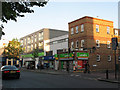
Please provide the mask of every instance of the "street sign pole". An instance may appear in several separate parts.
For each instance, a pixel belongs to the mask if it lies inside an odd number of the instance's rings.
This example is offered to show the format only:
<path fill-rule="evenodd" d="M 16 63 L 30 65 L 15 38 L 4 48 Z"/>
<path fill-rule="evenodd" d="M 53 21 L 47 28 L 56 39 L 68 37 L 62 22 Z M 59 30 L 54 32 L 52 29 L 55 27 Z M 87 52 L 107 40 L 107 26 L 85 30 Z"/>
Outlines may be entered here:
<path fill-rule="evenodd" d="M 116 50 L 118 45 L 118 41 L 116 37 L 115 37 L 113 38 L 112 39 L 112 50 L 114 50 L 115 60 L 115 79 L 117 79 L 117 68 L 116 65 L 117 67 L 116 62 Z"/>
<path fill-rule="evenodd" d="M 117 73 L 116 62 L 116 50 L 114 50 L 115 58 L 115 79 L 117 79 Z"/>

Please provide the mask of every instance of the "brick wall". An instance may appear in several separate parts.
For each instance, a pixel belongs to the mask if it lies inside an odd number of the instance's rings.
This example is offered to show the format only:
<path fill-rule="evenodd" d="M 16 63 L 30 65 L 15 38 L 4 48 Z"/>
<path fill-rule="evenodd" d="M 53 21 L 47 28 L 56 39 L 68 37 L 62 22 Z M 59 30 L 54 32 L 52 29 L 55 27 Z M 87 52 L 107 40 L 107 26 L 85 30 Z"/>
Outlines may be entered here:
<path fill-rule="evenodd" d="M 73 40 L 74 44 L 74 48 L 76 46 L 75 43 L 76 40 L 80 41 L 79 42 L 79 48 L 81 48 L 81 40 L 83 39 L 85 40 L 84 47 L 89 49 L 86 51 L 88 51 L 90 56 L 89 57 L 89 63 L 91 67 L 92 71 L 94 69 L 100 69 L 98 70 L 103 69 L 101 70 L 108 69 L 114 69 L 114 56 L 113 52 L 111 48 L 107 48 L 107 41 L 110 41 L 111 43 L 111 38 L 112 38 L 114 33 L 113 32 L 113 22 L 111 21 L 100 19 L 89 17 L 84 17 L 82 18 L 69 23 L 69 47 L 72 45 L 70 44 Z M 95 49 L 94 52 L 90 52 L 90 48 L 95 47 L 96 47 L 96 40 L 99 40 L 100 42 L 100 47 Z M 79 33 L 76 34 L 75 32 L 75 28 L 78 24 L 79 28 Z M 80 25 L 83 24 L 84 24 L 84 32 L 81 32 L 81 28 Z M 110 34 L 107 34 L 107 26 L 110 27 Z M 96 60 L 97 54 L 100 55 L 100 61 L 98 61 Z M 96 32 L 96 25 L 99 25 L 99 32 Z M 72 36 L 71 33 L 71 28 L 74 28 L 74 33 Z M 111 55 L 111 61 L 108 61 L 108 55 Z M 93 65 L 98 65 L 95 67 L 93 67 Z"/>

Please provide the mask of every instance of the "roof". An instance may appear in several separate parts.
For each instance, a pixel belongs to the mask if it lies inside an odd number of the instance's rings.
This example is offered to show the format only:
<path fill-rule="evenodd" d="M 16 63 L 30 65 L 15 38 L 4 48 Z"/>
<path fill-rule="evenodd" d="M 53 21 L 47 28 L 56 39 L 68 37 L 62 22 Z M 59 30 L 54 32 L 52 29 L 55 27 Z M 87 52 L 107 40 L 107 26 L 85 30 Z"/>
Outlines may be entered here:
<path fill-rule="evenodd" d="M 80 18 L 68 23 L 69 24 L 73 23 L 80 20 L 87 18 L 100 20 L 113 23 L 113 21 L 112 21 L 101 19 L 88 16 L 83 16 L 85 17 Z"/>

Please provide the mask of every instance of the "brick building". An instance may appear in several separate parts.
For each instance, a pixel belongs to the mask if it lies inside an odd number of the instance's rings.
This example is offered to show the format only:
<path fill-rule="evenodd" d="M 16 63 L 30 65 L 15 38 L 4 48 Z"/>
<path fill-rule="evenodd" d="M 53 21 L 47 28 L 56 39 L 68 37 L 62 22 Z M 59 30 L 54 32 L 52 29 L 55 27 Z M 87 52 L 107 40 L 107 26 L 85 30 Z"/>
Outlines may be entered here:
<path fill-rule="evenodd" d="M 87 60 L 89 63 L 91 70 L 103 70 L 110 69 L 108 70 L 114 69 L 115 66 L 114 61 L 114 55 L 111 44 L 111 38 L 112 38 L 114 34 L 113 29 L 113 21 L 110 21 L 96 18 L 87 16 L 81 18 L 68 23 L 69 27 L 69 48 L 71 48 L 71 51 L 87 51 L 89 54 L 89 59 Z M 76 57 L 76 61 L 80 61 L 77 59 Z M 85 60 L 81 60 L 83 61 Z M 82 63 L 84 62 L 80 62 Z"/>

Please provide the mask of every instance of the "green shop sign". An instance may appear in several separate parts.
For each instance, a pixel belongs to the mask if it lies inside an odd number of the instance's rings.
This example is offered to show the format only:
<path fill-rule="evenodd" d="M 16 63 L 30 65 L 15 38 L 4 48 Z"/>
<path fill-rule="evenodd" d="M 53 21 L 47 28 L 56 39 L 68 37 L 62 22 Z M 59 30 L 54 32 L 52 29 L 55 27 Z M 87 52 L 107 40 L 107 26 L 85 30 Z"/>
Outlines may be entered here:
<path fill-rule="evenodd" d="M 58 57 L 58 55 L 56 53 L 54 57 Z"/>
<path fill-rule="evenodd" d="M 21 55 L 21 57 L 25 58 L 29 57 L 33 57 L 33 55 L 32 54 L 29 54 L 25 55 Z"/>
<path fill-rule="evenodd" d="M 22 55 L 20 56 L 24 58 L 33 57 L 33 55 L 31 54 L 27 54 L 26 55 Z M 38 56 L 44 56 L 44 52 L 40 52 L 42 53 L 38 53 Z"/>
<path fill-rule="evenodd" d="M 77 57 L 89 57 L 89 53 L 77 52 Z"/>
<path fill-rule="evenodd" d="M 44 52 L 40 52 L 42 53 L 38 53 L 38 56 L 44 56 Z"/>
<path fill-rule="evenodd" d="M 66 53 L 64 54 L 60 54 L 59 57 L 62 58 L 68 58 L 69 56 L 69 58 L 73 56 L 73 53 L 68 53 L 70 54 Z"/>

